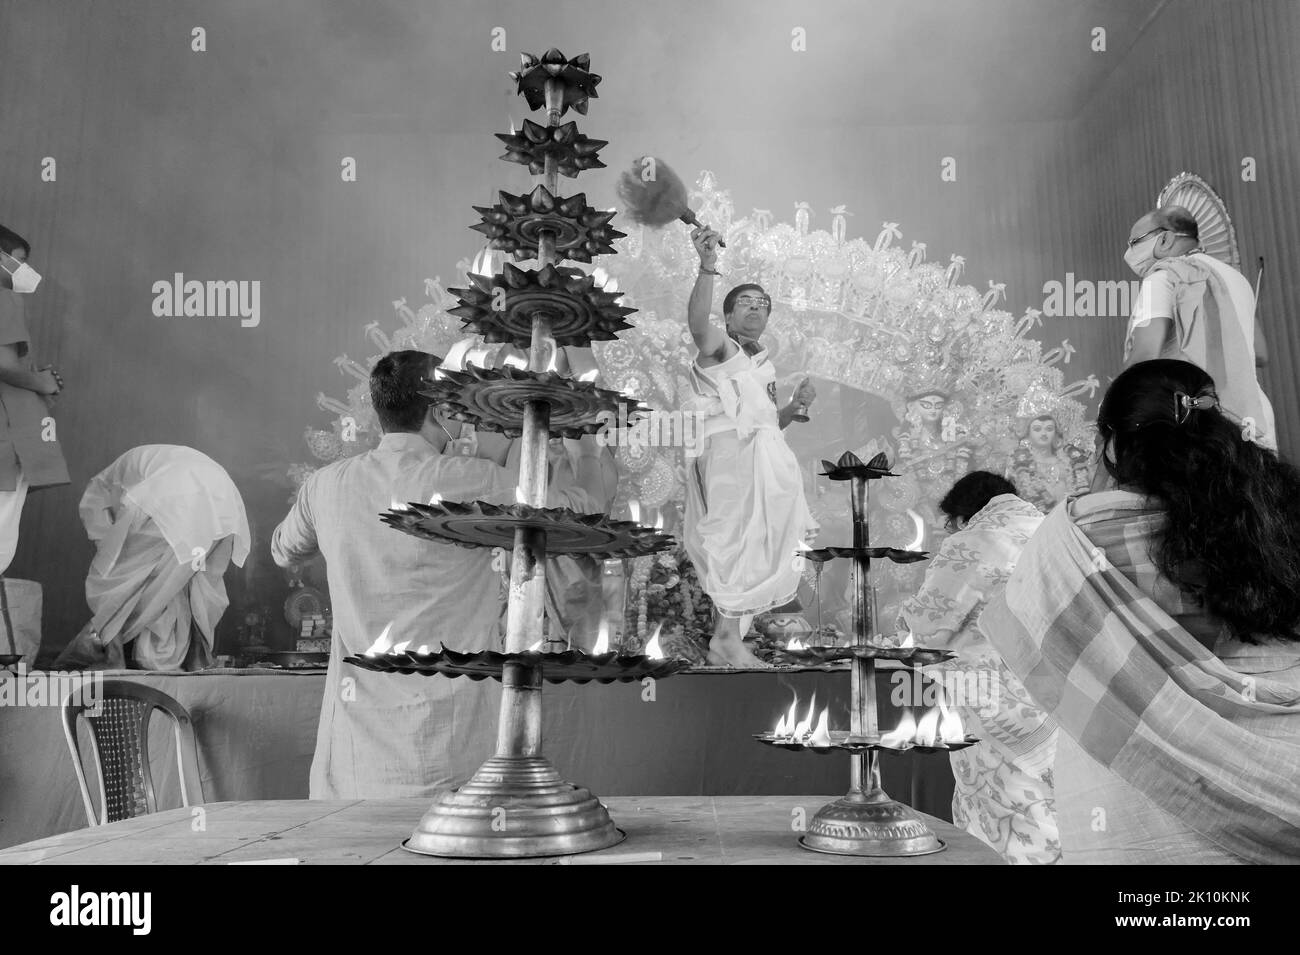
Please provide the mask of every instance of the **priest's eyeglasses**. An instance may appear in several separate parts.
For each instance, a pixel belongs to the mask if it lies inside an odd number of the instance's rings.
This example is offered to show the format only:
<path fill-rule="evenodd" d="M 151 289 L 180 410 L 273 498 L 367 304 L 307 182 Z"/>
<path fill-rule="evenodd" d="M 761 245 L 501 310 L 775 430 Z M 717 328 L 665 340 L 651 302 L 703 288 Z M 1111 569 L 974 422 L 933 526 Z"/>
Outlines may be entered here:
<path fill-rule="evenodd" d="M 1195 237 L 1188 233 L 1181 233 L 1162 227 L 1157 227 L 1138 237 L 1128 240 L 1128 247 L 1133 248 L 1137 243 L 1141 242 L 1152 235 L 1161 232 L 1172 232 L 1173 235 L 1183 237 Z"/>
<path fill-rule="evenodd" d="M 770 297 L 766 296 L 741 295 L 735 301 L 736 306 L 761 308 L 770 310 L 772 303 Z"/>

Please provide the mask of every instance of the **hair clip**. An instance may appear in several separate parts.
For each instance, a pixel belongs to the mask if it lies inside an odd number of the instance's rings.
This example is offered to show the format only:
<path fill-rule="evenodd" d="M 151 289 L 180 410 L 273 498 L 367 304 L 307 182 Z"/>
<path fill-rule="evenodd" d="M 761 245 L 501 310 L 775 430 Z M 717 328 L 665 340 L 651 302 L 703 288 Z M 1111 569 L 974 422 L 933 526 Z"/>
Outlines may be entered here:
<path fill-rule="evenodd" d="M 1218 400 L 1216 395 L 1212 393 L 1202 393 L 1194 398 L 1183 392 L 1177 390 L 1174 394 L 1176 424 L 1181 425 L 1186 421 L 1192 410 L 1207 410 L 1218 407 Z"/>

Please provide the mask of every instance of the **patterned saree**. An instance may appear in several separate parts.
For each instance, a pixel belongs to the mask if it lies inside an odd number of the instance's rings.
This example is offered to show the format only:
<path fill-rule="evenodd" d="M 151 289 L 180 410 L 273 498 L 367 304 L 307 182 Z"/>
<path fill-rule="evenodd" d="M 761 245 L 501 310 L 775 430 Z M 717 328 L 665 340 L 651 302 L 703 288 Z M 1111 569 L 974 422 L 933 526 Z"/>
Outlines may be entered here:
<path fill-rule="evenodd" d="M 1060 729 L 1054 776 L 1064 862 L 1114 864 L 1297 863 L 1300 856 L 1300 642 L 1250 645 L 1226 638 L 1220 626 L 1155 570 L 1149 551 L 1163 524 L 1164 516 L 1140 495 L 1118 490 L 1081 496 L 1054 510 L 1027 546 L 1005 590 L 986 608 L 980 625 L 1037 704 L 1054 718 Z"/>
<path fill-rule="evenodd" d="M 926 671 L 940 679 L 947 699 L 961 715 L 966 732 L 981 737 L 979 744 L 950 754 L 955 783 L 952 810 L 954 823 L 998 851 L 1009 863 L 1048 864 L 1058 862 L 1060 853 L 1054 810 L 1051 771 L 1056 741 L 1055 725 L 1034 705 L 1021 682 L 1001 663 L 981 629 L 980 615 L 989 599 L 1005 585 L 1024 546 L 1044 518 L 1035 506 L 1011 494 L 995 497 L 961 529 L 944 540 L 928 568 L 922 588 L 900 609 L 900 624 L 911 632 L 917 645 L 957 651 L 958 659 Z"/>

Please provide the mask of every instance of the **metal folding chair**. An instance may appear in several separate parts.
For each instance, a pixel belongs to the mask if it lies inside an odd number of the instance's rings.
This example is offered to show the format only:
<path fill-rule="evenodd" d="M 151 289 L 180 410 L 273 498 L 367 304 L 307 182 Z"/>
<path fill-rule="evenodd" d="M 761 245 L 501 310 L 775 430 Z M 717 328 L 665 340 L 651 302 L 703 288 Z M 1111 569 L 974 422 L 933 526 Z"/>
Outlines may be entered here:
<path fill-rule="evenodd" d="M 173 723 L 182 806 L 200 805 L 204 802 L 192 721 L 186 709 L 173 698 L 158 690 L 130 680 L 104 680 L 95 715 L 79 690 L 72 693 L 62 703 L 63 726 L 90 826 L 100 825 L 158 811 L 148 751 L 148 730 L 153 711 L 162 711 Z M 79 718 L 89 726 L 90 752 L 97 779 L 100 810 L 96 812 L 78 741 Z"/>

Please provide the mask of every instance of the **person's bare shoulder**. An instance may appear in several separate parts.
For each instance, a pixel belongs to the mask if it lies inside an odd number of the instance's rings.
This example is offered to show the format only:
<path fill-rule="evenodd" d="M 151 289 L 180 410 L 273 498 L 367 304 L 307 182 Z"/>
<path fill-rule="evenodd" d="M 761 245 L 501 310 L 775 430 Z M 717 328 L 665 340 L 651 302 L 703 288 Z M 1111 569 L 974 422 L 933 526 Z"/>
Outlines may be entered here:
<path fill-rule="evenodd" d="M 702 368 L 712 367 L 723 363 L 733 357 L 739 349 L 732 340 L 719 332 L 716 346 L 711 341 L 707 345 L 707 350 L 702 348 L 695 362 Z"/>

